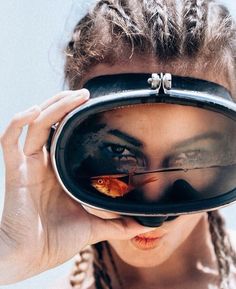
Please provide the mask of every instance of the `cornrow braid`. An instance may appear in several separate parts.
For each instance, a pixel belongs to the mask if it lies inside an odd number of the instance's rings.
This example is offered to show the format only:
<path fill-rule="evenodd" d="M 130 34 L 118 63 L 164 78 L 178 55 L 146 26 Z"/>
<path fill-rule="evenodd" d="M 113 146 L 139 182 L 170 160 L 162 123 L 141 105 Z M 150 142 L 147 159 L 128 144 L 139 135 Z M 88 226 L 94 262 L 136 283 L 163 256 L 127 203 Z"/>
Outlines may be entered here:
<path fill-rule="evenodd" d="M 171 57 L 178 57 L 180 48 L 180 38 L 179 27 L 177 22 L 176 11 L 175 7 L 172 2 L 171 9 L 167 6 L 166 2 L 162 0 L 156 1 L 158 0 L 143 0 L 143 13 L 145 17 L 147 25 L 147 32 L 150 36 L 150 40 L 154 47 L 153 48 L 155 53 L 159 58 L 161 60 L 165 60 Z"/>
<path fill-rule="evenodd" d="M 65 70 L 65 81 L 68 81 L 69 89 L 78 89 L 83 75 L 87 73 L 94 66 L 100 63 L 105 63 L 110 65 L 131 58 L 133 54 L 144 57 L 154 57 L 158 61 L 162 62 L 168 60 L 171 66 L 171 61 L 187 58 L 191 59 L 195 66 L 198 62 L 196 57 L 198 57 L 203 61 L 205 70 L 209 67 L 214 70 L 220 70 L 228 78 L 233 91 L 236 91 L 236 85 L 232 75 L 235 75 L 236 69 L 236 30 L 235 23 L 226 7 L 218 4 L 213 0 L 183 0 L 179 1 L 175 0 L 102 0 L 97 2 L 96 6 L 82 18 L 75 28 L 72 39 L 68 44 L 65 50 L 66 57 Z M 183 67 L 184 71 L 188 68 Z"/>
<path fill-rule="evenodd" d="M 75 261 L 74 266 L 71 272 L 70 279 L 70 285 L 75 289 L 80 289 L 85 279 L 86 279 L 89 266 L 93 258 L 93 252 L 91 246 L 87 246 L 79 253 L 75 256 Z"/>
<path fill-rule="evenodd" d="M 118 268 L 117 267 L 114 259 L 113 256 L 110 245 L 109 244 L 106 240 L 104 243 L 105 245 L 106 251 L 107 249 L 108 256 L 110 260 L 111 266 L 112 264 L 113 270 L 114 272 L 118 282 L 121 289 L 125 288 L 125 287 L 118 271 Z"/>
<path fill-rule="evenodd" d="M 65 49 L 65 53 L 67 57 L 67 63 L 64 68 L 65 79 L 69 79 L 69 85 L 73 90 L 76 86 L 77 82 L 84 70 L 83 67 L 91 65 L 92 61 L 88 56 L 88 52 L 90 40 L 89 38 L 88 31 L 93 31 L 94 23 L 90 14 L 88 14 L 83 17 L 75 27 L 73 33 L 72 38 Z M 79 65 L 83 62 L 83 66 Z M 95 57 L 95 54 L 92 55 Z"/>
<path fill-rule="evenodd" d="M 106 14 L 109 14 L 110 11 L 114 11 L 116 15 L 113 15 L 119 19 L 119 21 L 123 21 L 126 25 L 127 23 L 127 27 L 132 27 L 131 31 L 133 29 L 132 24 L 132 20 L 130 17 L 131 15 L 127 5 L 127 2 L 123 1 L 123 3 L 118 3 L 121 1 L 117 1 L 101 0 L 97 5 L 95 9 L 96 10 L 104 5 L 106 5 L 108 8 L 106 12 Z M 135 27 L 134 31 L 134 34 L 137 30 Z"/>
<path fill-rule="evenodd" d="M 183 24 L 185 31 L 185 37 L 183 45 L 183 49 L 186 54 L 190 56 L 193 56 L 197 54 L 204 44 L 205 37 L 206 35 L 205 31 L 207 26 L 206 24 L 207 20 L 208 5 L 208 1 L 202 0 L 184 0 L 183 19 Z"/>
<path fill-rule="evenodd" d="M 97 289 L 112 289 L 111 279 L 108 273 L 107 267 L 104 261 L 104 254 L 103 256 L 104 250 L 104 246 L 103 242 L 101 242 L 93 245 L 94 251 L 94 259 L 93 264 L 94 270 L 95 284 Z"/>
<path fill-rule="evenodd" d="M 223 218 L 218 211 L 208 212 L 209 229 L 211 236 L 212 242 L 214 249 L 216 255 L 219 273 L 220 281 L 220 289 L 228 289 L 229 287 L 230 269 L 232 265 L 236 266 L 236 255 L 233 249 L 228 235 L 225 229 L 225 223 Z"/>
<path fill-rule="evenodd" d="M 149 43 L 147 43 L 146 36 L 143 30 L 141 23 L 136 23 L 131 14 L 131 10 L 128 6 L 124 7 L 118 1 L 110 0 L 100 0 L 93 9 L 82 18 L 76 26 L 73 33 L 73 37 L 66 47 L 65 52 L 67 59 L 64 71 L 65 75 L 65 79 L 69 79 L 69 87 L 74 90 L 78 85 L 78 81 L 82 74 L 88 70 L 88 68 L 101 62 L 107 62 L 112 63 L 120 57 L 121 51 L 124 46 L 126 47 L 125 53 L 131 58 L 134 52 L 139 51 L 143 51 L 147 52 L 150 47 Z M 121 52 L 124 56 L 124 51 Z"/>
<path fill-rule="evenodd" d="M 136 48 L 138 47 L 138 50 L 143 50 L 147 48 L 147 46 L 143 46 L 143 43 L 145 43 L 146 36 L 143 32 L 143 28 L 139 24 L 139 23 L 135 21 L 134 16 L 131 9 L 129 8 L 128 1 L 114 0 L 101 0 L 97 5 L 95 9 L 96 12 L 103 16 L 104 20 L 109 27 L 110 35 L 113 41 L 120 40 L 117 42 L 121 42 L 129 48 L 131 48 L 131 52 L 129 57 L 131 58 Z"/>

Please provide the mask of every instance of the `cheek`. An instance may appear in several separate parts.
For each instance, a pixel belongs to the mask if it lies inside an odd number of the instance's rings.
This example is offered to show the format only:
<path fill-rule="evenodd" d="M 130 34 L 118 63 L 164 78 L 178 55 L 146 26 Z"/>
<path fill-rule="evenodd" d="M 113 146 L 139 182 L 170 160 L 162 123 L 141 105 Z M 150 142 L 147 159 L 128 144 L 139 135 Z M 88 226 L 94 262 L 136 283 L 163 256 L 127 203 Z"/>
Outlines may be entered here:
<path fill-rule="evenodd" d="M 193 214 L 185 215 L 179 217 L 173 221 L 168 223 L 167 221 L 166 225 L 166 229 L 171 233 L 167 236 L 167 245 L 175 251 L 177 249 L 188 239 L 190 235 L 198 236 L 201 229 L 199 227 L 200 225 L 200 221 L 207 217 L 206 213 L 201 213 L 197 214 Z"/>
<path fill-rule="evenodd" d="M 121 217 L 117 214 L 108 212 L 101 210 L 96 209 L 88 207 L 84 205 L 82 205 L 85 210 L 89 213 L 100 218 L 105 219 L 113 219 Z"/>
<path fill-rule="evenodd" d="M 148 250 L 142 250 L 135 247 L 130 240 L 110 240 L 109 242 L 115 252 L 123 262 L 135 267 L 154 267 L 160 265 L 169 259 L 178 250 L 179 255 L 183 254 L 186 249 L 193 250 L 193 246 L 182 246 L 197 226 L 204 217 L 205 213 L 181 216 L 174 220 L 169 222 L 164 223 L 163 228 L 167 230 L 167 234 L 161 239 L 159 244 L 155 248 Z"/>

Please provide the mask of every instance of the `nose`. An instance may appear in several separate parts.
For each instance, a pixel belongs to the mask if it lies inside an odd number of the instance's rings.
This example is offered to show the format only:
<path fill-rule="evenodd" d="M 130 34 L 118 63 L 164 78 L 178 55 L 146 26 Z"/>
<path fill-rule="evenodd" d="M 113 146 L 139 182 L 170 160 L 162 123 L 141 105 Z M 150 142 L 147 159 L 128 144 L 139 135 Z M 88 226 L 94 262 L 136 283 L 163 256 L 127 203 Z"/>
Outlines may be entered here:
<path fill-rule="evenodd" d="M 143 199 L 147 202 L 151 202 L 155 201 L 155 202 L 163 198 L 165 194 L 170 186 L 170 181 L 168 177 L 165 173 L 151 173 L 144 176 L 139 176 L 139 180 L 136 180 L 136 187 L 142 194 Z"/>
<path fill-rule="evenodd" d="M 146 203 L 149 203 L 161 201 L 165 202 L 169 199 L 173 182 L 173 177 L 172 177 L 166 173 L 162 173 L 158 172 L 159 173 L 149 173 L 148 175 L 142 176 L 142 180 L 138 180 L 140 185 L 138 190 L 142 200 Z M 158 227 L 162 225 L 165 221 L 169 221 L 178 217 L 176 216 L 170 216 L 168 214 L 160 216 L 136 216 L 134 217 L 141 225 L 149 227 Z"/>

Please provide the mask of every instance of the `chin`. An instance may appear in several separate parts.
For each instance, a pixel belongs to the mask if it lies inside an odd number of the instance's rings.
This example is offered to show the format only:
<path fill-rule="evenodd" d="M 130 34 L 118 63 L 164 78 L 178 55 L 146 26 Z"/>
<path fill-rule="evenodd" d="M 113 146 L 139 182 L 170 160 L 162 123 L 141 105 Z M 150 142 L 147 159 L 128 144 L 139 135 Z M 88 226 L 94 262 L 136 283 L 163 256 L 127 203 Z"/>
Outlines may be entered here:
<path fill-rule="evenodd" d="M 129 265 L 133 267 L 140 268 L 153 268 L 163 264 L 166 260 L 168 258 L 159 258 L 159 256 L 155 255 L 153 255 L 148 258 L 142 258 L 137 255 L 136 256 L 134 260 L 132 260 L 125 258 L 125 260 L 123 259 L 122 261 Z"/>
<path fill-rule="evenodd" d="M 191 248 L 193 239 L 196 243 L 196 238 L 191 239 L 190 236 L 198 236 L 204 234 L 206 228 L 205 223 L 207 223 L 207 215 L 203 213 L 181 216 L 173 221 L 167 222 L 161 227 L 159 227 L 149 233 L 141 234 L 129 240 L 114 240 L 108 241 L 114 250 L 116 255 L 124 262 L 130 265 L 130 266 L 146 268 L 155 267 L 165 263 L 179 249 L 179 254 L 184 254 L 187 247 L 182 245 L 189 239 L 189 248 Z"/>
<path fill-rule="evenodd" d="M 123 242 L 117 241 L 109 242 L 112 247 L 121 260 L 127 264 L 134 267 L 147 268 L 155 267 L 162 264 L 169 258 L 170 254 L 168 247 L 163 239 L 155 240 L 136 239 L 132 239 L 127 241 L 121 241 Z"/>

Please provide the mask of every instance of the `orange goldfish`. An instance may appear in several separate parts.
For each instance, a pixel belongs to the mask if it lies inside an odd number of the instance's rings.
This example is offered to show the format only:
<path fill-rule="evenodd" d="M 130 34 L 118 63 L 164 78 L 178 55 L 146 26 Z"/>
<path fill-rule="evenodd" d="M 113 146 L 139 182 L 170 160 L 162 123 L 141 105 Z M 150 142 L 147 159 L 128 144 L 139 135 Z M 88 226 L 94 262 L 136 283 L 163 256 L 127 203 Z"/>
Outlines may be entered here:
<path fill-rule="evenodd" d="M 102 193 L 112 197 L 114 198 L 119 197 L 121 197 L 137 187 L 140 187 L 148 183 L 153 182 L 157 180 L 157 178 L 153 177 L 150 178 L 146 180 L 139 184 L 134 185 L 128 184 L 116 178 L 109 176 L 102 176 L 98 177 L 95 177 L 91 179 L 91 185 L 97 190 Z"/>

